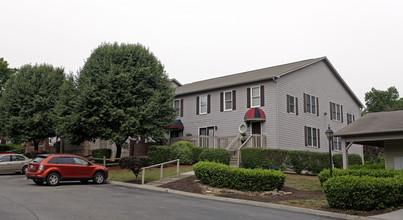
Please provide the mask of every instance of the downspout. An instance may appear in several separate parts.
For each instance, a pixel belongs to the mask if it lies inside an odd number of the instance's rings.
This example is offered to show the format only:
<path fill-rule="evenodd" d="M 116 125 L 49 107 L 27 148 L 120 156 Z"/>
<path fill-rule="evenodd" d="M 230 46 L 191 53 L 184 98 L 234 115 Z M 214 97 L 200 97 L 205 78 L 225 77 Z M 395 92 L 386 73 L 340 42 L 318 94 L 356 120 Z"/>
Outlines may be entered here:
<path fill-rule="evenodd" d="M 277 76 L 272 78 L 273 80 L 276 84 L 276 98 L 275 102 L 276 114 L 276 129 L 275 133 L 276 131 L 275 137 L 276 135 L 276 147 L 274 148 L 279 148 L 279 112 L 278 105 L 279 107 L 278 102 L 278 84 L 277 80 L 281 77 L 279 76 Z"/>

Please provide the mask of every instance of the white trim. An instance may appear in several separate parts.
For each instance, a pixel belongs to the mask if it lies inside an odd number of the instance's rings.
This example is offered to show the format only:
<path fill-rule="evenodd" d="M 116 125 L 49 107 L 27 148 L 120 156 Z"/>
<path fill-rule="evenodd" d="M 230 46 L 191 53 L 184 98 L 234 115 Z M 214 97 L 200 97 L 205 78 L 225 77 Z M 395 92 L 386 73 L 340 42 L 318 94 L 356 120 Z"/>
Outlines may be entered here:
<path fill-rule="evenodd" d="M 319 134 L 318 130 L 320 129 L 317 128 L 306 126 L 307 128 L 306 134 L 307 144 L 306 142 L 307 146 L 305 147 L 314 148 L 318 149 L 319 147 L 319 138 L 318 138 L 320 134 Z M 311 133 L 311 145 L 309 145 L 309 130 Z M 314 139 L 313 133 L 314 134 L 315 133 L 316 139 L 315 137 L 316 141 L 316 145 L 317 146 L 313 145 Z M 313 129 L 317 130 L 316 131 L 316 132 L 313 132 Z"/>
<path fill-rule="evenodd" d="M 224 91 L 223 94 L 223 111 L 232 111 L 233 109 L 233 95 L 232 90 L 228 90 L 230 91 Z M 230 109 L 226 109 L 226 102 L 225 95 L 226 93 L 230 93 L 231 97 L 231 105 Z"/>
<path fill-rule="evenodd" d="M 250 98 L 251 108 L 257 107 L 261 107 L 261 85 L 257 85 L 259 86 L 253 86 L 249 88 L 251 88 L 250 91 Z M 258 88 L 259 92 L 258 91 L 259 97 L 259 105 L 253 105 L 253 90 L 254 88 Z"/>
<path fill-rule="evenodd" d="M 305 100 L 304 105 L 304 109 L 306 110 L 305 114 L 306 113 L 314 115 L 317 115 L 317 105 L 318 105 L 317 101 L 318 97 L 316 96 L 305 93 L 304 102 Z M 312 103 L 312 99 L 315 103 L 315 107 L 313 107 Z M 308 109 L 307 103 L 309 99 L 309 102 L 310 104 Z M 311 98 L 313 97 L 314 99 Z"/>

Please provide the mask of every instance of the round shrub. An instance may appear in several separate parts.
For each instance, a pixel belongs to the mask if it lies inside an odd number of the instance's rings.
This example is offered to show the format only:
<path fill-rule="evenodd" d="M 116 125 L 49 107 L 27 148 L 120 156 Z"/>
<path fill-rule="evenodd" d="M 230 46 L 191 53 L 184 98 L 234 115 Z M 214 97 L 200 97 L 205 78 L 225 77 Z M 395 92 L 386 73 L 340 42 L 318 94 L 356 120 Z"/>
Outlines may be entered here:
<path fill-rule="evenodd" d="M 369 164 L 353 165 L 349 166 L 349 169 L 385 169 L 385 164 L 383 163 L 381 164 Z"/>
<path fill-rule="evenodd" d="M 192 162 L 195 163 L 196 163 L 200 161 L 200 156 L 201 152 L 205 150 L 205 149 L 209 149 L 206 147 L 194 147 L 193 149 L 192 147 L 194 161 Z"/>
<path fill-rule="evenodd" d="M 400 175 L 393 178 L 380 178 L 368 176 L 339 176 L 330 179 L 323 184 L 323 188 L 330 207 L 334 208 L 345 209 L 365 210 L 382 209 L 397 206 L 403 204 L 403 179 Z"/>
<path fill-rule="evenodd" d="M 230 152 L 224 149 L 220 149 L 206 148 L 200 154 L 199 160 L 202 161 L 207 161 L 220 163 L 229 165 L 230 161 Z"/>
<path fill-rule="evenodd" d="M 186 141 L 177 141 L 179 142 L 175 142 L 171 147 L 173 159 L 180 159 L 180 164 L 188 165 L 193 164 L 194 158 L 192 149 L 196 147 L 191 143 Z"/>
<path fill-rule="evenodd" d="M 247 191 L 270 191 L 276 189 L 280 190 L 283 186 L 286 178 L 285 174 L 280 171 L 272 170 L 253 169 L 235 168 L 224 164 L 212 162 L 202 161 L 194 165 L 193 168 L 196 176 L 203 184 L 207 184 L 214 187 L 223 187 L 240 190 Z"/>
<path fill-rule="evenodd" d="M 153 145 L 148 148 L 148 156 L 152 159 L 152 163 L 155 164 L 157 164 L 173 160 L 172 152 L 172 148 L 168 146 L 161 146 Z"/>

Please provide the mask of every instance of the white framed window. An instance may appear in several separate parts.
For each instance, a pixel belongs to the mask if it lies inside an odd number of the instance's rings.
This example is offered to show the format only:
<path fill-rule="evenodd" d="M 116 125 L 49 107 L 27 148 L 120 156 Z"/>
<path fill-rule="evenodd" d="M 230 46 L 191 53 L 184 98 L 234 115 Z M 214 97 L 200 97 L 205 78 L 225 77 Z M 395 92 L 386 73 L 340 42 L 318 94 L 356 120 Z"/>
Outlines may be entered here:
<path fill-rule="evenodd" d="M 342 122 L 343 121 L 342 116 L 343 118 L 342 113 L 342 106 L 340 104 L 332 103 L 331 101 L 330 105 L 331 109 L 330 108 L 331 116 L 331 120 L 338 121 Z"/>
<path fill-rule="evenodd" d="M 304 109 L 306 113 L 317 114 L 317 107 L 318 103 L 317 102 L 318 98 L 315 96 L 307 94 L 304 94 L 304 101 L 305 101 L 304 105 Z"/>
<path fill-rule="evenodd" d="M 200 98 L 200 112 L 198 113 L 203 114 L 207 114 L 207 95 L 201 95 Z"/>
<path fill-rule="evenodd" d="M 320 132 L 319 134 L 319 129 L 311 127 L 309 127 L 305 126 L 305 145 L 309 147 L 313 147 L 318 148 L 320 147 L 320 142 L 319 138 Z"/>
<path fill-rule="evenodd" d="M 224 107 L 224 111 L 229 111 L 233 109 L 233 102 L 232 91 L 228 91 L 224 92 L 224 98 L 223 102 Z"/>
<path fill-rule="evenodd" d="M 208 127 L 203 127 L 199 128 L 199 135 L 203 137 L 200 137 L 199 140 L 199 146 L 202 147 L 207 147 L 214 148 L 214 140 L 213 135 L 214 137 L 214 132 L 215 126 L 212 126 Z M 210 137 L 207 137 L 208 136 Z"/>
<path fill-rule="evenodd" d="M 181 116 L 181 100 L 179 99 L 175 99 L 174 102 L 174 109 L 178 110 L 177 111 L 177 115 L 178 117 Z"/>
<path fill-rule="evenodd" d="M 260 100 L 261 102 L 261 99 L 260 86 L 254 86 L 256 87 L 251 87 L 251 107 L 260 107 L 261 105 Z"/>
<path fill-rule="evenodd" d="M 336 151 L 341 151 L 342 149 L 342 143 L 341 139 L 342 141 L 341 137 L 333 137 L 333 150 Z"/>
<path fill-rule="evenodd" d="M 347 124 L 352 124 L 350 123 L 354 122 L 354 117 L 355 119 L 354 115 L 350 114 L 347 113 Z"/>
<path fill-rule="evenodd" d="M 287 111 L 288 113 L 297 114 L 298 116 L 297 109 L 297 98 L 296 98 L 293 96 L 287 95 Z"/>

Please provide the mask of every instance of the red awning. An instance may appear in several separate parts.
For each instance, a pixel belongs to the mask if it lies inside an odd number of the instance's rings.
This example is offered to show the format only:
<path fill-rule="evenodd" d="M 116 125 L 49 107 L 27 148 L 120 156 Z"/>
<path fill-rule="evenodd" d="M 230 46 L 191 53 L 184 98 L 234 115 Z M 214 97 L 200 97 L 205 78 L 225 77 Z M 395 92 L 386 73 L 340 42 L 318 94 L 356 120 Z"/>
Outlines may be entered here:
<path fill-rule="evenodd" d="M 248 110 L 245 115 L 244 118 L 245 121 L 264 121 L 266 120 L 266 116 L 264 112 L 259 108 L 252 108 Z"/>
<path fill-rule="evenodd" d="M 173 125 L 169 127 L 168 128 L 168 129 L 177 130 L 183 130 L 184 128 L 183 124 L 180 119 L 175 121 L 174 125 Z"/>

